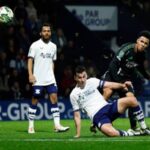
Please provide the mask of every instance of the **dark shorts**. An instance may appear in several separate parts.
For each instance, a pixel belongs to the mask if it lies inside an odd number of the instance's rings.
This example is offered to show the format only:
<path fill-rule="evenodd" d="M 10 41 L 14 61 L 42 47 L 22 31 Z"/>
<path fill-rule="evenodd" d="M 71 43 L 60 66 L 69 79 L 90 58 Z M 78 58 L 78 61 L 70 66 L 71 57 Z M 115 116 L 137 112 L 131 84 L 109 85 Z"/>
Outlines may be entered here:
<path fill-rule="evenodd" d="M 93 119 L 93 124 L 99 128 L 101 128 L 102 125 L 107 123 L 111 123 L 117 118 L 121 115 L 118 111 L 117 102 L 117 101 L 112 102 L 114 103 L 110 103 L 105 106 L 96 113 Z"/>
<path fill-rule="evenodd" d="M 43 86 L 33 86 L 33 96 L 37 98 L 40 98 L 42 96 L 44 88 L 45 90 L 46 88 L 46 91 L 48 94 L 57 93 L 58 90 L 56 85 L 54 84 L 49 84 L 51 85 Z"/>

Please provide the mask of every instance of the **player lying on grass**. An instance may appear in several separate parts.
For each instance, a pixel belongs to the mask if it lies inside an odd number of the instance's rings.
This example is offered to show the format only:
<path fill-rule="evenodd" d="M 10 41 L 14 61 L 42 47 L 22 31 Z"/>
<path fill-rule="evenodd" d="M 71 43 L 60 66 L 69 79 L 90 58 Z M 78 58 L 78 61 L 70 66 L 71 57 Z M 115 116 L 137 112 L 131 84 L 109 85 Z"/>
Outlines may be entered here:
<path fill-rule="evenodd" d="M 100 85 L 100 88 L 104 88 L 108 87 L 112 89 L 118 89 L 127 90 L 129 85 L 130 86 L 131 86 L 131 82 L 126 82 L 122 84 L 121 83 L 109 82 L 105 81 L 95 78 L 91 78 L 87 79 L 87 74 L 86 70 L 84 66 L 79 66 L 75 69 L 75 73 L 74 77 L 76 82 L 76 86 L 75 87 L 72 91 L 70 95 L 70 100 L 73 108 L 74 114 L 74 118 L 76 129 L 76 133 L 75 137 L 80 137 L 81 122 L 80 111 L 78 110 L 82 110 L 87 113 L 87 114 L 92 121 L 95 126 L 103 133 L 108 136 L 112 137 L 119 136 L 131 136 L 143 134 L 150 135 L 150 131 L 147 127 L 146 123 L 145 122 L 143 113 L 135 97 L 126 97 L 120 98 L 112 103 L 108 103 L 97 89 Z M 135 116 L 141 128 L 142 132 L 129 130 L 130 131 L 119 130 L 114 128 L 112 124 L 113 121 L 126 111 L 125 110 L 130 107 L 133 111 Z"/>

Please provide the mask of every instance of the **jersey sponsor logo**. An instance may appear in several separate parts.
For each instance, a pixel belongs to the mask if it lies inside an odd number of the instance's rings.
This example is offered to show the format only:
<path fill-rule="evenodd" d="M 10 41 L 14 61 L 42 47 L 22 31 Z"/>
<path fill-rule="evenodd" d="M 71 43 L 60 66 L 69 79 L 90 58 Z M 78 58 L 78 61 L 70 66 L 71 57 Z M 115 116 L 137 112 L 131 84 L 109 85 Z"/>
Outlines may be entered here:
<path fill-rule="evenodd" d="M 50 53 L 42 53 L 39 55 L 43 58 L 52 58 L 52 54 Z"/>
<path fill-rule="evenodd" d="M 126 63 L 126 67 L 130 69 L 133 68 L 137 67 L 139 65 L 133 61 L 128 62 Z"/>
<path fill-rule="evenodd" d="M 88 96 L 95 92 L 94 88 L 93 90 L 88 90 L 84 92 L 85 96 Z"/>
<path fill-rule="evenodd" d="M 93 89 L 89 89 L 85 91 L 84 92 L 79 94 L 79 100 L 86 99 L 84 98 L 94 93 L 96 91 Z"/>

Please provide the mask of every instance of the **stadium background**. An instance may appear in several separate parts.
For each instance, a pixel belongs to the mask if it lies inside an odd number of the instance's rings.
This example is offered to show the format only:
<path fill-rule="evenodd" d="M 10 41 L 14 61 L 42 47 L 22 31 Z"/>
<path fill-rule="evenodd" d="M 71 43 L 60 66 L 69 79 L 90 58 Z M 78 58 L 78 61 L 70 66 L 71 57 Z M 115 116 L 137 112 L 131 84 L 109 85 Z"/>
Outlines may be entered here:
<path fill-rule="evenodd" d="M 73 69 L 78 64 L 84 64 L 88 69 L 89 76 L 93 76 L 100 77 L 106 70 L 111 59 L 119 46 L 125 42 L 129 42 L 134 41 L 138 32 L 142 30 L 150 30 L 149 17 L 150 19 L 150 2 L 147 0 L 100 0 L 79 0 L 33 0 L 0 0 L 0 6 L 6 5 L 12 8 L 15 14 L 15 21 L 10 25 L 0 25 L 0 100 L 0 120 L 27 120 L 27 108 L 31 98 L 31 86 L 28 82 L 27 67 L 26 63 L 27 61 L 27 55 L 30 44 L 34 41 L 39 38 L 39 28 L 42 23 L 46 21 L 50 22 L 52 25 L 52 36 L 51 40 L 58 46 L 58 57 L 56 64 L 55 72 L 59 90 L 59 102 L 61 113 L 61 117 L 64 119 L 72 118 L 71 106 L 69 100 L 69 94 L 74 85 L 73 76 Z M 108 7 L 112 6 L 117 8 L 117 27 L 114 31 L 108 28 L 105 30 L 90 30 L 84 25 L 81 22 L 73 13 L 71 13 L 66 9 L 66 5 L 88 7 L 96 6 L 101 7 Z M 150 117 L 150 81 L 143 81 L 143 87 L 138 81 L 134 81 L 138 84 L 136 91 L 139 100 L 144 111 L 146 117 Z M 51 119 L 48 102 L 44 100 L 39 103 L 38 119 Z M 145 66 L 148 72 L 150 69 L 150 49 L 147 53 L 147 62 Z M 47 99 L 48 95 L 44 94 L 44 98 Z M 62 39 L 59 43 L 58 37 Z M 87 118 L 83 114 L 82 118 Z"/>

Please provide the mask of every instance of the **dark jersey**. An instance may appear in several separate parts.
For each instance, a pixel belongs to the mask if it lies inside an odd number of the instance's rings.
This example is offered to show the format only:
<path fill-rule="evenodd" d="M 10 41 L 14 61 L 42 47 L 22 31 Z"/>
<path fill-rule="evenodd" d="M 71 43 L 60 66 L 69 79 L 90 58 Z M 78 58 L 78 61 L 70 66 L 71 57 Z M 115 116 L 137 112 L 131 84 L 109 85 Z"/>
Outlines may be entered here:
<path fill-rule="evenodd" d="M 110 63 L 109 67 L 105 74 L 102 76 L 103 80 L 110 81 L 118 82 L 122 83 L 126 81 L 130 81 L 133 83 L 134 89 L 131 86 L 128 90 L 136 94 L 137 94 L 141 93 L 142 89 L 143 78 L 149 78 L 149 76 L 146 72 L 144 68 L 145 54 L 145 52 L 139 52 L 137 53 L 134 51 L 135 43 L 127 43 L 121 46 L 121 47 L 113 59 Z M 124 93 L 123 91 L 123 94 L 119 91 L 121 93 L 118 95 L 123 95 Z"/>
<path fill-rule="evenodd" d="M 116 55 L 111 62 L 108 69 L 107 74 L 110 74 L 105 77 L 105 80 L 107 80 L 119 82 L 123 82 L 128 80 L 132 80 L 134 78 L 142 78 L 144 76 L 146 78 L 148 78 L 148 76 L 145 71 L 144 68 L 145 52 L 136 53 L 134 50 L 135 44 L 136 43 L 128 43 L 123 45 L 122 45 L 120 49 L 119 50 Z"/>

